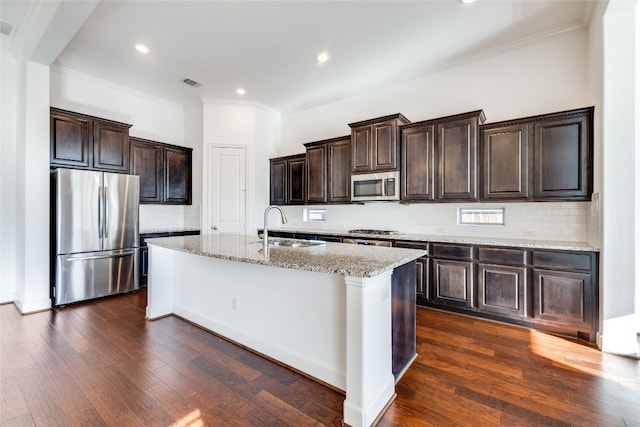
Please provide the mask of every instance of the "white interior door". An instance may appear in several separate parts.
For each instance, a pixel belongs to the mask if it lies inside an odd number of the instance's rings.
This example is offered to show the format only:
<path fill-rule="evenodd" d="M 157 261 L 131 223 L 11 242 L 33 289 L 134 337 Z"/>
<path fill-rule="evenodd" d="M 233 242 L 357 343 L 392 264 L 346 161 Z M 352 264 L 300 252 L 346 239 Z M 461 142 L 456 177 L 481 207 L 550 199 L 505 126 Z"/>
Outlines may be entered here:
<path fill-rule="evenodd" d="M 208 162 L 208 183 L 207 187 L 208 197 L 208 233 L 245 233 L 246 221 L 246 148 L 233 148 L 210 146 Z"/>

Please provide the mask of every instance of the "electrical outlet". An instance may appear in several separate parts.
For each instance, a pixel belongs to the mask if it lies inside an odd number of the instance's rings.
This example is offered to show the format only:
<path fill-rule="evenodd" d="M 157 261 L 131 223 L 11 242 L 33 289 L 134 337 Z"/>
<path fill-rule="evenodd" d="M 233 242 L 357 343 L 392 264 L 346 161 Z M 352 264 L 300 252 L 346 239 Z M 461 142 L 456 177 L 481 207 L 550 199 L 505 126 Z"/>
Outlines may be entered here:
<path fill-rule="evenodd" d="M 232 308 L 233 310 L 237 310 L 237 299 L 238 298 L 234 297 L 232 299 Z"/>
<path fill-rule="evenodd" d="M 446 228 L 444 227 L 437 227 L 436 229 L 437 233 L 444 234 L 446 233 Z"/>
<path fill-rule="evenodd" d="M 535 236 L 535 232 L 531 230 L 525 230 L 522 232 L 522 236 L 525 237 L 533 237 Z"/>

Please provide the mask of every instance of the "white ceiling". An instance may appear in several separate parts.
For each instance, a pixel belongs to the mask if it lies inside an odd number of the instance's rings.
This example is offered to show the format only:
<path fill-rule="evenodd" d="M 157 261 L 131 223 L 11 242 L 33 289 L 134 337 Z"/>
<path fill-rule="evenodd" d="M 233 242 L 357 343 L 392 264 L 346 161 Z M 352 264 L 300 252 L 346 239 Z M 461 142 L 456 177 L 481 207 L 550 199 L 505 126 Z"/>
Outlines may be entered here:
<path fill-rule="evenodd" d="M 115 1 L 102 0 L 54 62 L 58 66 L 78 71 L 145 92 L 184 105 L 193 105 L 200 97 L 253 100 L 283 111 L 292 111 L 427 73 L 455 63 L 534 40 L 584 28 L 588 25 L 595 5 L 593 1 L 536 1 L 479 0 L 469 5 L 456 0 L 406 1 Z M 2 0 L 2 20 L 13 19 L 18 26 L 20 19 L 8 1 Z M 330 60 L 320 67 L 315 56 L 323 50 L 329 51 Z M 149 46 L 150 53 L 143 55 L 133 49 L 136 42 Z M 201 82 L 202 86 L 195 88 L 181 82 L 185 77 Z M 237 87 L 246 88 L 246 94 L 241 97 L 234 92 Z"/>

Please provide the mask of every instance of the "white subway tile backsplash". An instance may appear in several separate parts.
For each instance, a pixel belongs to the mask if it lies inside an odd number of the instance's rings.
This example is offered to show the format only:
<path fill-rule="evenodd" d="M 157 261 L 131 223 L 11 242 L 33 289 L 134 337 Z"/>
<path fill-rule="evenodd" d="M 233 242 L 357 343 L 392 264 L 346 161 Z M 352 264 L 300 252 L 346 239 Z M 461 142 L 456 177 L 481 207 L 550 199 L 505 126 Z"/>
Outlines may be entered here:
<path fill-rule="evenodd" d="M 196 229 L 200 228 L 200 205 L 149 205 L 145 204 L 139 206 L 139 227 L 142 232 L 146 230 L 169 230 Z"/>
<path fill-rule="evenodd" d="M 331 205 L 323 206 L 326 210 L 326 222 L 303 222 L 303 207 L 289 206 L 284 207 L 290 223 L 298 223 L 300 228 L 319 229 L 345 229 L 360 228 L 391 229 L 406 233 L 429 234 L 444 234 L 452 236 L 495 237 L 540 240 L 586 242 L 588 237 L 590 203 L 581 202 L 542 202 L 532 203 L 474 204 L 465 203 L 415 204 L 408 205 L 382 202 L 359 205 Z M 505 208 L 505 226 L 462 226 L 457 224 L 457 207 L 468 207 Z"/>

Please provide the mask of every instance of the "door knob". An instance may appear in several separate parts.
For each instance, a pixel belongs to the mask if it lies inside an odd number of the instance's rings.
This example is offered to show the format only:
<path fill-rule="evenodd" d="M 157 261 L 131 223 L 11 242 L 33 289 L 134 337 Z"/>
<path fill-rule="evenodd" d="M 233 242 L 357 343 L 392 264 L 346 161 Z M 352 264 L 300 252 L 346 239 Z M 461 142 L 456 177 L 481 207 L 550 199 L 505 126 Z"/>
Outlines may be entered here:
<path fill-rule="evenodd" d="M 218 227 L 216 226 L 211 227 L 214 229 L 212 230 L 218 230 Z"/>

